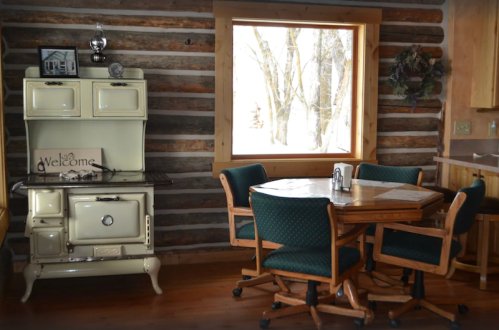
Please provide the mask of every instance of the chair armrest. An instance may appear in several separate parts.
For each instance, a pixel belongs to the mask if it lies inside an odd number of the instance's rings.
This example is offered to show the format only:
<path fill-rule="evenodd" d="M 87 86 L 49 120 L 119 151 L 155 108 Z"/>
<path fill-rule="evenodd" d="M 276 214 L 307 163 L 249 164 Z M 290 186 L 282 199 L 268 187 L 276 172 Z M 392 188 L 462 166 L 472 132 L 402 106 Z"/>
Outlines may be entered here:
<path fill-rule="evenodd" d="M 386 228 L 402 231 L 418 234 L 429 236 L 444 238 L 450 233 L 447 229 L 432 228 L 426 227 L 421 227 L 403 224 L 397 223 L 384 223 L 382 227 Z"/>
<path fill-rule="evenodd" d="M 346 233 L 338 237 L 336 241 L 336 246 L 344 246 L 356 239 L 360 236 L 364 234 L 369 227 L 368 225 L 356 225 L 353 229 Z"/>

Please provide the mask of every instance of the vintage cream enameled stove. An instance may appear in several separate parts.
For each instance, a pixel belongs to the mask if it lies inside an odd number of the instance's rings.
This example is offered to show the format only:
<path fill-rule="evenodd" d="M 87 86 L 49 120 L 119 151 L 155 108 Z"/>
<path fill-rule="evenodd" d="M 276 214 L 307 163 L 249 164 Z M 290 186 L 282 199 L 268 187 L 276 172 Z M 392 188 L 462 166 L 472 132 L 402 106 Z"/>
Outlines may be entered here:
<path fill-rule="evenodd" d="M 166 175 L 145 172 L 144 155 L 144 137 L 147 118 L 147 84 L 140 69 L 127 69 L 122 79 L 108 79 L 107 68 L 81 68 L 81 79 L 39 79 L 39 68 L 27 68 L 24 83 L 24 116 L 26 127 L 28 151 L 28 176 L 20 188 L 28 189 L 29 207 L 25 235 L 30 238 L 30 259 L 24 270 L 27 288 L 21 302 L 26 302 L 30 295 L 34 281 L 38 279 L 144 273 L 150 274 L 154 289 L 158 295 L 162 293 L 157 280 L 160 262 L 154 254 L 154 185 L 172 184 Z M 96 177 L 86 180 L 70 181 L 60 178 L 57 173 L 43 175 L 38 167 L 39 160 L 34 157 L 35 151 L 48 149 L 61 150 L 97 149 L 102 151 L 102 165 L 117 172 L 98 172 Z M 61 155 L 57 161 L 45 162 L 47 166 L 63 164 Z"/>

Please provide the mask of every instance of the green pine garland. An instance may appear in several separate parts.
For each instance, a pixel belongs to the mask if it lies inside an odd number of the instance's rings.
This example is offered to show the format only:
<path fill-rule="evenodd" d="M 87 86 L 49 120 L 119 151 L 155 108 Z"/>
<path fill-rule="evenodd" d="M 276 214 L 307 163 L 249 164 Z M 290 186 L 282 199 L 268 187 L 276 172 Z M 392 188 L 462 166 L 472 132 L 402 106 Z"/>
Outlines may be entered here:
<path fill-rule="evenodd" d="M 393 90 L 394 95 L 400 96 L 404 97 L 404 102 L 411 104 L 415 110 L 420 99 L 428 100 L 437 80 L 438 80 L 445 74 L 445 68 L 440 59 L 432 58 L 431 53 L 424 53 L 420 45 L 413 45 L 396 55 L 396 63 L 389 67 L 390 77 L 387 83 Z M 421 79 L 420 83 L 416 85 L 410 81 L 410 74 L 416 73 Z"/>

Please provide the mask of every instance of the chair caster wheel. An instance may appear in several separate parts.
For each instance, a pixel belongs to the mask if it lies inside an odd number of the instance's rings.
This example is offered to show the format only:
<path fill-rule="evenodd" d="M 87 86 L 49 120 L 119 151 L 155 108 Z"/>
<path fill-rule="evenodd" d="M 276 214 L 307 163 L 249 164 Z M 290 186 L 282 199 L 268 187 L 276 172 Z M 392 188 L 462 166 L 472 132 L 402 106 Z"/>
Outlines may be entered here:
<path fill-rule="evenodd" d="M 459 303 L 458 308 L 459 314 L 464 315 L 466 315 L 468 312 L 468 307 L 466 305 L 460 304 Z"/>
<path fill-rule="evenodd" d="M 369 301 L 368 308 L 373 311 L 376 311 L 377 307 L 377 302 L 375 301 Z"/>
<path fill-rule="evenodd" d="M 261 319 L 260 322 L 260 327 L 263 329 L 267 329 L 270 323 L 270 319 Z"/>
<path fill-rule="evenodd" d="M 243 289 L 241 288 L 237 288 L 233 290 L 233 295 L 236 297 L 240 297 L 242 293 Z"/>
<path fill-rule="evenodd" d="M 243 275 L 242 278 L 244 280 L 249 280 L 253 277 L 247 275 Z"/>
<path fill-rule="evenodd" d="M 273 310 L 277 310 L 281 308 L 281 302 L 279 301 L 274 301 L 276 302 L 272 303 L 271 308 Z"/>
<path fill-rule="evenodd" d="M 390 327 L 393 328 L 399 328 L 401 324 L 400 320 L 396 319 L 390 319 Z"/>
<path fill-rule="evenodd" d="M 416 305 L 418 306 L 415 306 L 415 310 L 421 310 L 421 306 L 420 305 Z"/>
<path fill-rule="evenodd" d="M 336 294 L 337 297 L 339 298 L 343 297 L 344 293 L 343 285 L 341 285 Z"/>
<path fill-rule="evenodd" d="M 404 275 L 399 279 L 405 284 L 407 284 L 409 281 L 409 276 L 405 275 Z"/>
<path fill-rule="evenodd" d="M 451 321 L 450 324 L 451 329 L 454 330 L 460 330 L 461 328 L 461 324 L 457 321 Z"/>
<path fill-rule="evenodd" d="M 356 328 L 362 328 L 364 325 L 364 319 L 362 318 L 358 318 L 354 320 L 354 324 Z"/>

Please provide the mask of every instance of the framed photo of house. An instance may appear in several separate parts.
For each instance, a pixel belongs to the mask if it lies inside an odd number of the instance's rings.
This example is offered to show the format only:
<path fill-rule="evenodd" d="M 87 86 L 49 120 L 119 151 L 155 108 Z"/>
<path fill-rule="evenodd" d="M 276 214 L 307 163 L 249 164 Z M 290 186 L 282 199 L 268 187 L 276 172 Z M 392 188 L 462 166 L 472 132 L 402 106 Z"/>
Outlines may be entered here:
<path fill-rule="evenodd" d="M 57 46 L 39 46 L 38 50 L 40 66 L 40 78 L 79 78 L 79 68 L 77 47 Z"/>

